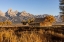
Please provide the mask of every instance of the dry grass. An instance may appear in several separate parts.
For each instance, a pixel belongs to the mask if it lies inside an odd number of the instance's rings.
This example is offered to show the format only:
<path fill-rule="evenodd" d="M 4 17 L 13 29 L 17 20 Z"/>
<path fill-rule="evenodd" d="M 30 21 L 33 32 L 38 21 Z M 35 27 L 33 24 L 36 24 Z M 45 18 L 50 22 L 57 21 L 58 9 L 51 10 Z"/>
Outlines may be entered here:
<path fill-rule="evenodd" d="M 14 30 L 8 29 L 10 30 L 0 29 L 0 42 L 45 42 L 47 40 L 43 38 L 46 38 L 45 37 L 41 35 L 43 34 L 43 31 L 42 30 L 37 32 L 38 31 L 27 31 L 19 32 L 15 33 Z M 43 37 L 42 39 L 41 36 Z"/>
<path fill-rule="evenodd" d="M 21 32 L 17 31 L 13 30 L 14 29 L 11 30 L 10 28 L 7 30 L 3 28 L 1 29 L 0 30 L 0 42 L 60 42 L 58 41 L 53 41 L 50 37 L 52 36 L 45 34 L 46 31 L 45 30 L 41 30 L 41 29 L 38 31 L 33 30 L 35 31 L 19 31 Z M 54 32 L 48 31 L 50 33 L 54 34 Z"/>

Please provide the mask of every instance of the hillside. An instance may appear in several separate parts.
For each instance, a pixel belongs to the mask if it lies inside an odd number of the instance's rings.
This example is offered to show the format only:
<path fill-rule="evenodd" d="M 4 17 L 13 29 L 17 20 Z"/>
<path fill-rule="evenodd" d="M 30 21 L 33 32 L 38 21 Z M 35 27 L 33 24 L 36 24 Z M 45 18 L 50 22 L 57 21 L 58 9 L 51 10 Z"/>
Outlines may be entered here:
<path fill-rule="evenodd" d="M 48 16 L 48 14 L 38 15 L 34 15 L 25 11 L 20 12 L 16 11 L 18 10 L 14 11 L 12 9 L 8 9 L 8 10 L 9 11 L 5 12 L 0 11 L 0 23 L 1 21 L 10 20 L 14 23 L 19 23 L 23 20 L 27 20 L 33 18 L 45 18 L 43 17 Z M 59 14 L 58 16 L 55 16 L 57 22 L 61 22 L 61 19 L 58 18 L 60 18 Z"/>

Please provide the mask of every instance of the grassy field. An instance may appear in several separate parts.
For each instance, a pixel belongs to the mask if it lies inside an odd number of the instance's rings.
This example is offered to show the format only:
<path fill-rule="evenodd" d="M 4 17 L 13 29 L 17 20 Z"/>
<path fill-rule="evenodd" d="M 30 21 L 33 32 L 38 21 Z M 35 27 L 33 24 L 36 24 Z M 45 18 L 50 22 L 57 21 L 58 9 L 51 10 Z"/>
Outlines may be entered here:
<path fill-rule="evenodd" d="M 58 29 L 56 26 L 55 28 L 52 29 L 50 29 L 50 27 L 48 28 L 46 27 L 48 29 L 44 29 L 45 27 L 41 27 L 40 30 L 39 27 L 38 28 L 37 27 L 0 27 L 0 42 L 64 42 L 64 33 L 63 33 L 64 32 L 62 28 L 61 29 Z M 55 28 L 57 28 L 56 30 Z M 26 29 L 29 28 L 29 29 Z M 51 27 L 52 28 L 52 27 Z M 31 28 L 31 29 L 30 28 Z M 33 29 L 32 29 L 33 28 Z M 36 28 L 36 29 L 35 28 Z"/>

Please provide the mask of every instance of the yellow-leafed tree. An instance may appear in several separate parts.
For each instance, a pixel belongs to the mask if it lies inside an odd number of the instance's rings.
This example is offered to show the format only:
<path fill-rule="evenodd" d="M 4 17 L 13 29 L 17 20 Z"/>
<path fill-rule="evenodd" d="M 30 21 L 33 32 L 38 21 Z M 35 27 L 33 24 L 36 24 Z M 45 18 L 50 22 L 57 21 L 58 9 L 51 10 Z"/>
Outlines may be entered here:
<path fill-rule="evenodd" d="M 13 23 L 9 20 L 7 20 L 2 23 L 6 25 L 11 25 Z"/>
<path fill-rule="evenodd" d="M 29 18 L 27 22 L 30 23 L 34 22 L 35 19 L 33 18 L 30 19 Z"/>
<path fill-rule="evenodd" d="M 12 25 L 12 22 L 9 20 L 7 20 L 3 22 L 0 22 L 0 25 Z"/>
<path fill-rule="evenodd" d="M 46 16 L 44 21 L 46 22 L 50 22 L 51 23 L 55 22 L 55 20 L 56 20 L 54 16 L 50 15 L 48 16 Z"/>
<path fill-rule="evenodd" d="M 54 20 L 56 20 L 54 16 L 50 15 L 45 17 L 44 16 L 44 21 L 40 23 L 40 26 L 52 26 L 52 23 L 56 21 Z"/>

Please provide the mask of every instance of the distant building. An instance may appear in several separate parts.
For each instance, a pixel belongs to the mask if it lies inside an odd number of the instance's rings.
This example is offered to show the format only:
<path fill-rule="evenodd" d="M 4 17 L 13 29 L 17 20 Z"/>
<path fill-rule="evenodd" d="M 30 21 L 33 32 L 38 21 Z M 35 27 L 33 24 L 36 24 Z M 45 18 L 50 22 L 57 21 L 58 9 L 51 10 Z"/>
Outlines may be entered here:
<path fill-rule="evenodd" d="M 43 20 L 44 22 L 44 18 L 35 18 L 34 22 L 33 22 L 28 25 L 35 26 L 40 26 L 40 24 Z"/>
<path fill-rule="evenodd" d="M 51 23 L 49 22 L 44 22 L 45 19 L 43 18 L 35 18 L 35 21 L 29 24 L 31 26 L 51 26 Z"/>
<path fill-rule="evenodd" d="M 52 23 L 48 22 L 40 22 L 40 26 L 52 26 Z"/>
<path fill-rule="evenodd" d="M 34 22 L 37 23 L 39 23 L 45 20 L 44 18 L 35 18 Z"/>

